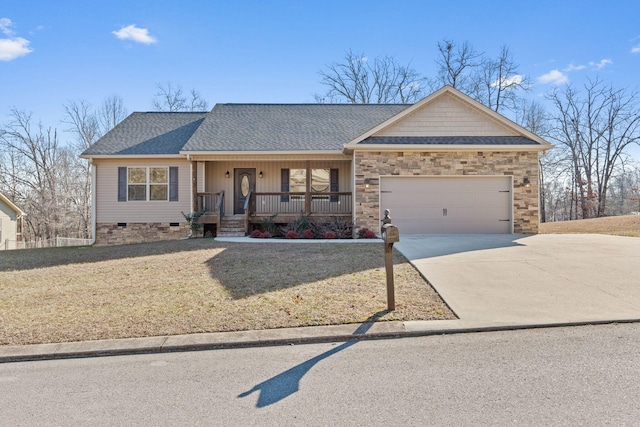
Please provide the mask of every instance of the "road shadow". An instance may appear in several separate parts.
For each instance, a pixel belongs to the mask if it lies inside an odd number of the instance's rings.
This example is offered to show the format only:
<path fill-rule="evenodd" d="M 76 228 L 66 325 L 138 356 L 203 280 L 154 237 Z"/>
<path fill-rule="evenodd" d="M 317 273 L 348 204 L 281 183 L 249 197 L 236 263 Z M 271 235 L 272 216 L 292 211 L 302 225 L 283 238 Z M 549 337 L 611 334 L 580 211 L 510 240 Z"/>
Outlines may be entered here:
<path fill-rule="evenodd" d="M 399 243 L 396 243 L 394 247 L 405 257 L 410 260 L 430 258 L 467 252 L 526 245 L 524 240 L 532 235 L 514 234 L 464 234 L 442 235 L 422 235 L 415 234 L 411 235 L 402 235 Z"/>
<path fill-rule="evenodd" d="M 355 330 L 352 335 L 354 339 L 346 342 L 332 349 L 302 363 L 267 380 L 256 385 L 251 389 L 238 395 L 238 398 L 243 398 L 248 396 L 257 391 L 259 392 L 258 400 L 255 407 L 262 408 L 278 402 L 299 391 L 300 380 L 319 362 L 357 343 L 359 337 L 366 334 L 376 321 L 387 313 L 387 310 L 378 312 L 371 316 Z"/>

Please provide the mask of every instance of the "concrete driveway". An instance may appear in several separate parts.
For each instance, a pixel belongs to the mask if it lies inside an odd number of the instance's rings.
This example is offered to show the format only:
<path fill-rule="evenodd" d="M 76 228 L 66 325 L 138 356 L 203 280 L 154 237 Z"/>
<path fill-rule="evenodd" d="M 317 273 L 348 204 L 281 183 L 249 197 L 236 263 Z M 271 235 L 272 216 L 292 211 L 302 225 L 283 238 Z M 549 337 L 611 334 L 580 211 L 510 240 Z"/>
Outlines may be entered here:
<path fill-rule="evenodd" d="M 394 246 L 418 268 L 460 318 L 460 321 L 442 321 L 441 328 L 541 325 L 609 321 L 640 320 L 640 238 L 599 235 L 515 235 L 401 235 L 399 243 Z M 423 327 L 420 322 L 407 322 L 408 329 Z"/>

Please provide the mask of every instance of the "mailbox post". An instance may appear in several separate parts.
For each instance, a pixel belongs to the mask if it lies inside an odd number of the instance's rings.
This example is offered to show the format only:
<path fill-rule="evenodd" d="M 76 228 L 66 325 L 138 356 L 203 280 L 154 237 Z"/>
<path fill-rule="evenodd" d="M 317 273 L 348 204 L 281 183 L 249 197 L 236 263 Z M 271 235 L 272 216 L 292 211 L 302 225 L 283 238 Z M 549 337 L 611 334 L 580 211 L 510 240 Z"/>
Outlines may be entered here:
<path fill-rule="evenodd" d="M 396 226 L 389 223 L 383 225 L 383 236 L 385 247 L 385 263 L 387 283 L 387 293 L 388 311 L 392 311 L 395 310 L 395 296 L 393 272 L 393 245 L 395 242 L 399 242 L 399 232 Z"/>

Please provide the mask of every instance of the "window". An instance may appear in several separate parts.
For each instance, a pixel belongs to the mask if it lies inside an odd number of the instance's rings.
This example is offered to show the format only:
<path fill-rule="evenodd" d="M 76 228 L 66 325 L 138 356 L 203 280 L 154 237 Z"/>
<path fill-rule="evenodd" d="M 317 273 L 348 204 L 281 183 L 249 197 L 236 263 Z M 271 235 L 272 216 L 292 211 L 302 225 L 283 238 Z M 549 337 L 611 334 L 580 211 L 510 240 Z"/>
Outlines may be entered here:
<path fill-rule="evenodd" d="M 128 168 L 128 201 L 146 201 L 147 175 L 147 168 Z"/>
<path fill-rule="evenodd" d="M 311 170 L 311 187 L 310 191 L 315 193 L 330 192 L 338 192 L 338 169 L 319 168 Z M 307 184 L 307 169 L 282 169 L 281 184 L 281 192 L 306 192 Z M 291 196 L 295 200 L 304 199 L 304 196 Z M 287 196 L 281 196 L 283 203 L 289 200 Z M 332 201 L 337 201 L 337 196 L 331 196 Z M 316 196 L 313 198 L 316 199 L 329 196 Z"/>
<path fill-rule="evenodd" d="M 311 192 L 328 192 L 329 190 L 330 169 L 312 169 L 311 180 Z M 289 180 L 289 192 L 305 192 L 306 190 L 307 173 L 306 169 L 290 169 Z"/>
<path fill-rule="evenodd" d="M 178 167 L 118 167 L 118 201 L 178 201 Z"/>
<path fill-rule="evenodd" d="M 150 200 L 168 200 L 168 168 L 149 168 L 149 190 Z"/>

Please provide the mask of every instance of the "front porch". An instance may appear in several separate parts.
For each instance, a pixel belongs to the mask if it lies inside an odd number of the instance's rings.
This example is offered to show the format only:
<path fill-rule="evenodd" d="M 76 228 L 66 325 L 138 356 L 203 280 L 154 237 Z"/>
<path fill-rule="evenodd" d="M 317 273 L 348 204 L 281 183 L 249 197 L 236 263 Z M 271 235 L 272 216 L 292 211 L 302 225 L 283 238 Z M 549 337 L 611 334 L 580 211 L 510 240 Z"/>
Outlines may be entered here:
<path fill-rule="evenodd" d="M 339 219 L 350 222 L 352 218 L 352 192 L 283 192 L 261 193 L 249 191 L 245 199 L 245 203 L 241 213 L 225 213 L 225 191 L 217 193 L 197 193 L 197 199 L 196 212 L 204 212 L 198 221 L 202 224 L 215 224 L 217 235 L 230 233 L 238 234 L 240 222 L 242 227 L 242 235 L 250 235 L 254 225 L 269 219 L 278 224 L 286 224 L 294 221 L 303 215 L 317 221 Z"/>
<path fill-rule="evenodd" d="M 275 161 L 192 161 L 193 180 L 195 184 L 193 212 L 204 212 L 198 221 L 205 226 L 205 230 L 215 235 L 248 235 L 261 223 L 268 221 L 278 224 L 288 224 L 304 216 L 315 222 L 339 220 L 352 222 L 353 203 L 351 180 L 351 162 L 341 157 L 339 161 L 335 159 Z M 210 189 L 220 189 L 217 191 L 206 191 Z"/>

